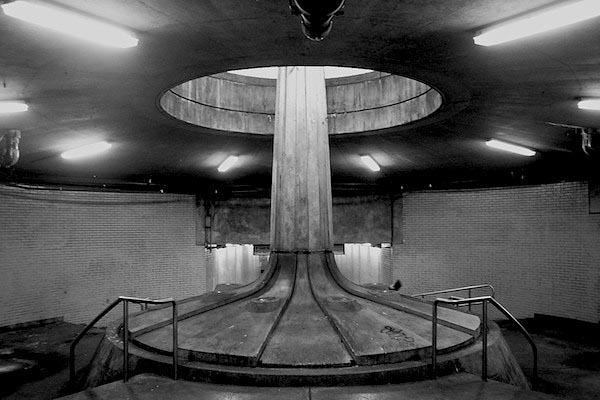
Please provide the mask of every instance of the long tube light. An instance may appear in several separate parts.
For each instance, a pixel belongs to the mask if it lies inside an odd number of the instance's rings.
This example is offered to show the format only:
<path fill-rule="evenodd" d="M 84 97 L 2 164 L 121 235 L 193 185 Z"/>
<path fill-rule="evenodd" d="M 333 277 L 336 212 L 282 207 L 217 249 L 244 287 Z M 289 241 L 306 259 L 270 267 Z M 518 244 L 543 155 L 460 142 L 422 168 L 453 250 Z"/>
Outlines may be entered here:
<path fill-rule="evenodd" d="M 535 156 L 536 152 L 530 149 L 520 146 L 501 141 L 494 139 L 486 141 L 486 145 L 493 148 L 513 153 L 525 156 L 530 156 L 528 157 Z"/>
<path fill-rule="evenodd" d="M 28 106 L 27 104 L 22 102 L 8 101 L 1 101 L 0 104 L 0 112 L 1 114 L 8 113 L 13 113 L 24 112 L 28 110 Z"/>
<path fill-rule="evenodd" d="M 113 145 L 105 141 L 98 142 L 86 145 L 69 150 L 62 153 L 61 156 L 64 159 L 75 159 L 87 157 L 96 155 L 105 151 L 111 148 Z"/>
<path fill-rule="evenodd" d="M 237 162 L 239 157 L 237 156 L 232 155 L 227 158 L 219 165 L 218 170 L 220 172 L 225 172 L 235 165 Z"/>
<path fill-rule="evenodd" d="M 595 98 L 597 99 L 588 99 L 582 100 L 578 102 L 578 107 L 579 109 L 588 110 L 592 110 L 599 111 L 600 109 L 600 99 Z"/>
<path fill-rule="evenodd" d="M 552 8 L 523 18 L 519 18 L 513 21 L 485 31 L 473 38 L 475 44 L 485 46 L 491 46 L 522 38 L 562 27 L 596 17 L 600 15 L 600 0 L 583 0 Z"/>
<path fill-rule="evenodd" d="M 374 172 L 380 171 L 380 167 L 374 160 L 371 156 L 367 155 L 360 156 L 362 163 Z"/>
<path fill-rule="evenodd" d="M 112 47 L 127 48 L 137 46 L 138 40 L 126 31 L 116 27 L 60 8 L 50 7 L 40 4 L 19 0 L 12 2 L 0 5 L 5 14 L 15 18 L 64 33 L 99 44 Z"/>

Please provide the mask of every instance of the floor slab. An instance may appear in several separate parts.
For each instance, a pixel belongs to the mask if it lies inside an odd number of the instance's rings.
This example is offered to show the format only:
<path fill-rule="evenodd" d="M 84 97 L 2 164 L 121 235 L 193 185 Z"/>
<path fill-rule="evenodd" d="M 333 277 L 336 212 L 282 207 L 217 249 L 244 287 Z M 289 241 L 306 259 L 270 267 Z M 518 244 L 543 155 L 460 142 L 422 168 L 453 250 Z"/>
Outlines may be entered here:
<path fill-rule="evenodd" d="M 313 388 L 309 387 L 292 388 L 256 387 L 208 384 L 183 381 L 176 381 L 166 378 L 148 374 L 134 376 L 127 384 L 119 381 L 61 398 L 65 400 L 161 400 L 167 398 L 171 400 L 259 400 L 281 399 L 292 400 L 393 400 L 409 399 L 414 400 L 494 400 L 498 399 L 527 400 L 557 400 L 557 397 L 537 392 L 523 390 L 513 386 L 492 381 L 484 382 L 472 375 L 462 374 L 441 378 L 437 380 L 393 385 L 366 386 L 326 387 Z"/>

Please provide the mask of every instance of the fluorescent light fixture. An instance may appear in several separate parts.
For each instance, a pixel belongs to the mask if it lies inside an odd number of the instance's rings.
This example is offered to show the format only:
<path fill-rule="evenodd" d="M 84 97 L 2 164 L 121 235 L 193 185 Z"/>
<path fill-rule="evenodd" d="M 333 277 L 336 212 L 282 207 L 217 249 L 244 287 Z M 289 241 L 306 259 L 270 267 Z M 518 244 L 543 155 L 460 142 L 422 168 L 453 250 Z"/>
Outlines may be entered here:
<path fill-rule="evenodd" d="M 1 114 L 8 113 L 13 113 L 24 112 L 28 110 L 28 105 L 22 102 L 5 101 L 1 101 L 0 104 L 0 112 Z"/>
<path fill-rule="evenodd" d="M 583 0 L 548 9 L 531 15 L 527 17 L 517 19 L 512 22 L 500 25 L 496 28 L 492 28 L 474 37 L 475 44 L 485 46 L 490 46 L 514 40 L 559 28 L 582 21 L 596 17 L 600 15 L 600 1 L 596 0 Z"/>
<path fill-rule="evenodd" d="M 520 146 L 501 141 L 494 139 L 486 141 L 486 145 L 493 148 L 525 156 L 533 156 L 537 153 L 530 149 Z"/>
<path fill-rule="evenodd" d="M 100 141 L 102 142 L 98 142 L 86 145 L 69 150 L 62 153 L 61 156 L 64 159 L 75 159 L 82 158 L 95 155 L 103 152 L 111 148 L 113 145 L 105 141 Z"/>
<path fill-rule="evenodd" d="M 373 159 L 373 158 L 367 155 L 364 155 L 360 157 L 362 162 L 370 169 L 375 172 L 380 171 L 380 167 Z"/>
<path fill-rule="evenodd" d="M 579 109 L 588 110 L 594 110 L 599 111 L 600 109 L 600 99 L 596 98 L 597 99 L 590 99 L 582 100 L 578 102 L 578 107 Z"/>
<path fill-rule="evenodd" d="M 127 48 L 137 46 L 138 40 L 125 31 L 116 27 L 60 8 L 50 7 L 40 4 L 20 0 L 0 5 L 6 15 L 16 18 L 41 26 L 68 34 L 99 44 L 112 47 Z"/>
<path fill-rule="evenodd" d="M 225 172 L 235 165 L 237 162 L 239 157 L 237 156 L 231 155 L 233 156 L 230 156 L 222 162 L 218 168 L 219 173 L 220 172 Z"/>

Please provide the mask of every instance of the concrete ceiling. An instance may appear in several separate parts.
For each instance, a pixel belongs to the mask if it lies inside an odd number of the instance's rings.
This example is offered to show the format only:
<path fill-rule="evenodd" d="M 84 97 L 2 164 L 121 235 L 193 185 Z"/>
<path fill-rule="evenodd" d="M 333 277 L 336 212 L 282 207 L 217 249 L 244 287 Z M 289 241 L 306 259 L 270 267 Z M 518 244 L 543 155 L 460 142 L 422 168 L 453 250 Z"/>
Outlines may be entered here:
<path fill-rule="evenodd" d="M 58 4 L 113 22 L 134 32 L 140 40 L 138 47 L 117 50 L 94 46 L 1 14 L 0 23 L 0 100 L 24 100 L 31 106 L 28 113 L 0 116 L 0 129 L 21 129 L 21 159 L 12 169 L 0 171 L 0 180 L 7 182 L 94 186 L 198 192 L 213 188 L 240 191 L 269 188 L 273 138 L 213 131 L 176 121 L 157 108 L 157 100 L 164 91 L 189 79 L 229 70 L 272 65 L 334 65 L 367 68 L 415 78 L 437 88 L 445 97 L 445 113 L 422 124 L 387 130 L 378 134 L 337 136 L 330 139 L 333 188 L 373 188 L 395 192 L 401 188 L 452 187 L 527 183 L 594 178 L 599 163 L 582 152 L 580 136 L 567 134 L 568 129 L 547 122 L 600 128 L 600 114 L 576 109 L 576 98 L 600 95 L 600 22 L 598 18 L 532 38 L 490 48 L 473 45 L 472 37 L 478 29 L 556 2 L 552 0 L 418 0 L 347 0 L 344 15 L 336 17 L 331 35 L 322 42 L 311 42 L 302 35 L 298 17 L 290 14 L 287 0 L 200 0 L 57 0 Z M 112 151 L 92 159 L 71 162 L 60 158 L 60 152 L 95 139 L 113 142 Z M 536 157 L 522 157 L 488 149 L 483 142 L 494 137 L 537 149 Z M 243 163 L 225 174 L 217 173 L 217 166 L 231 152 L 243 155 Z M 357 154 L 370 153 L 383 167 L 377 175 L 356 163 Z"/>

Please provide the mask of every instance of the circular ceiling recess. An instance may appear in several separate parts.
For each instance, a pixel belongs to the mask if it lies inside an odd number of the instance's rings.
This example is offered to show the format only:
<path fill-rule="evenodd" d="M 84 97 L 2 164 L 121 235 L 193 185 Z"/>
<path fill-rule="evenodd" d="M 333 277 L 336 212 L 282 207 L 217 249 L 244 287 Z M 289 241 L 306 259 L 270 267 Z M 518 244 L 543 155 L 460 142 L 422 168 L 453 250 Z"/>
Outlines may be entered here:
<path fill-rule="evenodd" d="M 325 67 L 328 128 L 330 135 L 371 132 L 413 123 L 431 115 L 442 107 L 443 98 L 439 91 L 420 81 L 388 73 L 355 68 Z M 170 116 L 193 125 L 220 131 L 273 136 L 275 121 L 276 84 L 277 67 L 268 67 L 226 72 L 194 79 L 175 86 L 161 95 L 159 105 Z"/>

